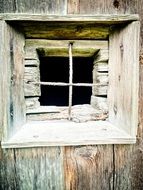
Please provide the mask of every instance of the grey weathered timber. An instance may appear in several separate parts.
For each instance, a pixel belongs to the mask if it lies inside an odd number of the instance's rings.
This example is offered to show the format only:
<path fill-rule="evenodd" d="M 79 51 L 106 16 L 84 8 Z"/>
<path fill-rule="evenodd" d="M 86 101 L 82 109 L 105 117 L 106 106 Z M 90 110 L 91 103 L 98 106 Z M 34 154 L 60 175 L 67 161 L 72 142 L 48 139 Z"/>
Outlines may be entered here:
<path fill-rule="evenodd" d="M 6 107 L 6 104 L 5 106 L 6 102 L 3 99 L 4 92 L 4 88 L 5 84 L 3 84 L 4 76 L 2 71 L 6 70 L 5 69 L 3 63 L 2 65 L 3 61 L 3 57 L 4 59 L 3 55 L 5 54 L 5 49 L 4 32 L 5 23 L 4 21 L 0 21 L 0 37 L 1 41 L 0 52 L 0 72 L 1 70 L 0 75 L 0 107 L 3 108 L 1 107 Z M 2 136 L 5 134 L 6 136 L 6 127 L 5 120 L 8 118 L 4 118 L 8 116 L 6 114 L 4 117 L 4 110 L 0 109 L 0 127 L 1 125 L 0 130 L 0 140 L 2 140 Z M 4 108 L 6 109 L 8 108 Z"/>
<path fill-rule="evenodd" d="M 108 70 L 108 61 L 101 61 L 99 62 L 95 62 L 94 67 L 97 72 L 99 72 L 103 73 L 108 72 L 109 68 Z M 109 59 L 109 58 L 108 57 L 108 59 Z"/>
<path fill-rule="evenodd" d="M 39 97 L 27 97 L 25 98 L 26 110 L 29 110 L 34 109 L 40 106 Z"/>
<path fill-rule="evenodd" d="M 108 73 L 104 73 L 103 71 L 103 73 L 95 71 L 94 69 L 93 72 L 93 80 L 95 84 L 99 84 L 99 86 L 93 86 L 92 90 L 92 94 L 95 95 L 107 95 L 108 83 Z M 102 85 L 103 84 L 105 85 Z"/>
<path fill-rule="evenodd" d="M 96 56 L 96 58 L 94 62 L 96 64 L 102 62 L 107 62 L 109 58 L 109 48 L 105 49 L 100 49 L 100 50 Z"/>
<path fill-rule="evenodd" d="M 48 190 L 46 189 L 52 190 L 54 189 L 59 190 L 63 190 L 64 184 L 64 173 L 63 164 L 64 160 L 62 148 L 58 147 L 47 148 L 43 148 L 39 147 L 41 148 L 17 149 L 9 149 L 1 154 L 2 161 L 1 166 L 1 171 L 5 171 L 1 173 L 1 178 L 2 180 L 0 186 L 2 190 L 7 189 L 13 189 L 18 190 L 16 189 L 24 190 L 37 189 Z"/>
<path fill-rule="evenodd" d="M 5 29 L 6 25 L 4 21 L 1 21 L 0 24 L 0 36 L 1 40 L 0 53 L 0 107 L 2 108 L 2 107 L 6 109 L 1 110 L 0 108 L 0 140 L 1 138 L 1 141 L 3 136 L 7 136 L 7 130 L 6 130 L 8 122 L 7 124 L 7 117 L 6 112 L 8 111 L 7 100 L 8 97 L 10 92 L 9 91 L 5 91 L 5 89 L 7 86 L 6 81 L 8 81 L 6 75 L 8 71 L 7 70 L 7 61 L 5 65 L 4 66 L 3 62 L 8 60 L 6 58 L 4 55 L 6 55 L 5 50 L 5 49 L 7 46 L 6 42 L 5 41 Z M 3 74 L 6 73 L 5 75 Z"/>
<path fill-rule="evenodd" d="M 11 118 L 10 129 L 13 122 L 14 131 L 13 132 L 17 130 L 24 124 L 26 120 L 25 112 L 25 108 L 24 89 L 24 80 L 23 82 L 24 74 L 24 48 L 25 42 L 24 35 L 20 33 L 16 30 L 13 28 L 8 26 L 10 33 L 9 31 L 10 39 L 9 43 L 10 51 L 10 60 L 9 65 L 10 63 L 11 77 L 11 82 L 10 80 L 11 85 L 11 89 L 10 94 L 11 92 L 10 99 L 10 114 Z"/>
<path fill-rule="evenodd" d="M 36 108 L 40 106 L 39 97 L 41 94 L 40 85 L 38 84 L 33 84 L 33 82 L 39 82 L 40 80 L 40 69 L 39 71 L 40 62 L 38 56 L 36 49 L 34 53 L 34 50 L 33 53 L 34 55 L 30 57 L 31 56 L 27 56 L 26 58 L 26 52 L 24 56 L 25 57 L 24 64 L 25 66 L 24 71 L 25 69 L 24 76 L 24 86 L 25 98 L 26 110 L 32 109 Z M 30 52 L 31 52 L 31 49 L 27 50 Z M 25 52 L 27 49 L 28 48 L 25 48 Z"/>
<path fill-rule="evenodd" d="M 27 111 L 27 121 L 41 121 L 58 120 L 61 122 L 64 118 L 65 122 L 68 118 L 68 107 L 50 106 L 44 106 L 36 107 L 34 104 L 34 108 L 30 109 L 30 105 L 28 108 L 29 108 Z M 108 116 L 107 113 L 108 112 L 104 109 L 97 109 L 97 106 L 95 110 L 91 105 L 87 104 L 82 104 L 84 105 L 75 105 L 71 107 L 71 121 L 73 121 L 76 123 L 81 123 L 85 122 L 90 121 L 106 120 Z M 31 102 L 30 102 L 31 104 L 33 103 Z M 73 130 L 75 130 L 74 127 Z"/>
<path fill-rule="evenodd" d="M 25 13 L 29 13 L 45 14 L 53 15 L 64 14 L 62 15 L 66 14 L 67 7 L 66 4 L 66 0 L 59 0 L 61 1 L 53 0 L 29 0 L 25 1 L 25 0 L 6 0 L 7 1 L 3 0 L 5 1 L 1 1 L 0 12 L 13 12 L 18 13 L 16 12 Z"/>
<path fill-rule="evenodd" d="M 39 64 L 39 60 L 37 59 L 38 60 L 34 59 L 25 59 L 25 66 L 37 66 L 38 68 Z"/>
<path fill-rule="evenodd" d="M 71 15 L 61 16 L 53 15 L 46 16 L 48 15 L 30 14 L 10 14 L 6 13 L 0 15 L 0 19 L 3 19 L 7 21 L 37 21 L 47 21 L 47 22 L 52 20 L 52 22 L 57 21 L 66 21 L 71 22 L 69 21 L 76 22 L 86 22 L 88 25 L 88 21 L 90 23 L 98 24 L 96 23 L 110 24 L 123 23 L 127 23 L 131 21 L 135 21 L 139 20 L 139 18 L 137 14 L 119 14 L 121 15 L 113 14 L 103 14 L 85 15 L 81 15 L 83 16 L 77 15 Z"/>
<path fill-rule="evenodd" d="M 1 59 L 0 63 L 1 69 L 1 85 L 0 83 L 1 89 L 1 112 L 0 117 L 1 123 L 1 127 L 3 131 L 3 136 L 2 134 L 3 139 L 6 139 L 11 136 L 13 132 L 17 130 L 25 121 L 25 110 L 24 95 L 23 80 L 24 72 L 23 74 L 24 66 L 24 54 L 23 50 L 24 46 L 24 40 L 23 35 L 22 35 L 5 23 L 5 22 L 1 21 L 1 38 L 2 42 L 1 47 Z"/>
<path fill-rule="evenodd" d="M 34 147 L 57 146 L 72 146 L 81 145 L 114 144 L 130 144 L 135 143 L 135 139 L 130 136 L 125 132 L 124 131 L 119 129 L 107 121 L 100 121 L 102 120 L 96 121 L 86 121 L 86 115 L 83 121 L 79 116 L 79 118 L 75 116 L 75 118 L 73 118 L 73 121 L 77 120 L 77 123 L 75 122 L 70 121 L 66 120 L 42 121 L 37 122 L 35 121 L 26 123 L 16 134 L 14 134 L 12 138 L 5 142 L 2 142 L 2 146 L 3 148 L 7 148 Z M 81 119 L 81 123 L 80 124 L 80 119 Z"/>
<path fill-rule="evenodd" d="M 119 0 L 121 1 L 115 0 L 111 0 L 105 1 L 101 3 L 101 1 L 99 0 L 91 0 L 90 2 L 83 0 L 78 0 L 75 7 L 73 7 L 74 10 L 76 6 L 77 7 L 79 7 L 79 8 L 76 13 L 76 14 L 80 14 L 80 15 L 84 14 L 93 15 L 96 13 L 97 14 L 118 14 L 116 15 L 125 14 L 134 14 L 138 13 L 140 8 L 141 2 L 142 1 L 134 0 L 133 1 L 127 0 Z M 75 0 L 71 1 L 74 2 Z M 71 4 L 72 6 L 72 3 Z"/>
<path fill-rule="evenodd" d="M 2 14 L 0 18 L 0 19 L 4 19 L 7 21 L 16 21 L 16 26 L 23 29 L 25 36 L 28 38 L 58 39 L 108 39 L 108 38 L 110 31 L 110 25 L 112 25 L 118 23 L 125 23 L 131 21 L 137 20 L 139 19 L 137 15 L 101 15 L 89 16 L 83 15 L 82 17 L 78 16 L 67 16 L 63 17 L 59 16 L 35 15 L 17 14 Z M 37 21 L 35 22 L 29 22 L 33 20 Z"/>
<path fill-rule="evenodd" d="M 40 80 L 40 74 L 39 67 L 31 67 L 25 66 L 24 79 L 24 95 L 27 97 L 36 96 L 40 96 L 41 94 L 40 85 L 38 84 L 31 83 L 34 82 L 39 82 Z"/>
<path fill-rule="evenodd" d="M 110 48 L 109 55 L 109 73 L 110 71 L 109 80 L 108 100 L 109 108 L 109 121 L 120 127 L 128 132 L 129 134 L 134 135 L 137 133 L 138 117 L 138 84 L 139 78 L 138 74 L 139 64 L 138 58 L 139 59 L 138 53 L 139 53 L 139 21 L 133 22 L 122 29 L 122 31 L 115 30 L 109 39 Z M 122 122 L 122 127 L 121 125 Z"/>
<path fill-rule="evenodd" d="M 109 53 L 109 49 L 100 49 L 100 51 L 96 54 L 93 65 L 93 79 L 94 83 L 99 84 L 98 86 L 93 86 L 92 89 L 92 94 L 90 103 L 94 108 L 104 110 L 106 112 L 110 111 L 108 109 L 107 101 L 108 85 L 109 80 L 108 67 Z"/>
<path fill-rule="evenodd" d="M 68 0 L 67 8 L 68 14 L 74 14 L 72 15 L 77 14 L 78 14 L 80 9 L 80 5 L 79 4 L 80 0 Z"/>
<path fill-rule="evenodd" d="M 104 110 L 102 111 L 108 113 L 109 109 L 108 111 L 107 98 L 106 97 L 98 96 L 96 96 L 92 95 L 91 97 L 91 101 L 90 102 L 93 107 L 100 110 Z"/>
<path fill-rule="evenodd" d="M 68 46 L 70 42 L 73 42 L 73 56 L 85 57 L 89 57 L 94 55 L 95 54 L 100 50 L 98 49 L 103 49 L 103 54 L 107 55 L 108 43 L 108 41 L 106 40 L 71 40 L 56 40 L 34 39 L 26 39 L 25 52 L 25 58 L 28 59 L 37 59 L 38 55 L 37 54 L 38 52 L 39 56 L 57 56 L 68 57 Z"/>

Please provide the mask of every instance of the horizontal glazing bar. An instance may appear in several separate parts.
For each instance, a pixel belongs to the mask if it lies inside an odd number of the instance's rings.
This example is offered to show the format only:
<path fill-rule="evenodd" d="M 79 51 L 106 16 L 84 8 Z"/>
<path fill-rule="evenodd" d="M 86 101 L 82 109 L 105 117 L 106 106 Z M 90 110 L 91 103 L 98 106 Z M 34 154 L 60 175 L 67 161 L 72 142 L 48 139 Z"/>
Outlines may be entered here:
<path fill-rule="evenodd" d="M 92 83 L 70 83 L 56 82 L 28 82 L 30 83 L 39 85 L 37 84 L 41 85 L 54 86 L 81 86 L 85 87 L 100 86 L 107 86 L 107 82 L 106 84 L 104 83 L 99 83 L 101 84 L 97 83 L 96 84 Z"/>

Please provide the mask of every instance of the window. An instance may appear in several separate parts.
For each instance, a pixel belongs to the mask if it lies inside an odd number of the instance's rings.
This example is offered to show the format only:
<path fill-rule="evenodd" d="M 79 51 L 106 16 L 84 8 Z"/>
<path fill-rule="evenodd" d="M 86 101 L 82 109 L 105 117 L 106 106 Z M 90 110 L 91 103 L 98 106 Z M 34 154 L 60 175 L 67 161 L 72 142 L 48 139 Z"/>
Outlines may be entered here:
<path fill-rule="evenodd" d="M 26 86 L 25 84 L 26 92 L 26 101 L 29 100 L 29 95 L 31 100 L 31 96 L 35 97 L 40 94 L 39 100 L 40 104 L 39 106 L 38 99 L 34 109 L 28 109 L 27 114 L 27 119 L 34 120 L 42 120 L 65 119 L 70 120 L 76 122 L 81 122 L 99 120 L 105 120 L 107 117 L 107 109 L 100 109 L 93 103 L 97 101 L 94 99 L 95 95 L 97 100 L 103 93 L 106 97 L 105 98 L 101 97 L 101 99 L 107 99 L 108 77 L 108 73 L 107 69 L 108 65 L 108 41 L 99 41 L 95 40 L 91 41 L 87 40 L 76 40 L 72 43 L 68 40 L 64 42 L 59 40 L 55 41 L 39 40 L 27 40 L 26 48 L 35 48 L 35 53 L 38 52 L 38 59 L 40 67 L 36 68 L 29 65 L 25 66 L 26 72 Z M 104 55 L 104 59 L 103 62 L 106 67 L 105 71 L 97 71 L 98 58 L 102 59 L 100 54 Z M 37 94 L 37 90 L 32 90 L 34 89 L 30 87 L 34 84 L 36 89 L 38 84 L 40 93 Z M 63 46 L 56 48 L 57 44 L 61 44 L 64 43 L 64 52 L 62 52 Z M 50 49 L 47 45 L 44 50 L 44 44 L 49 42 L 51 45 Z M 38 44 L 36 48 L 29 45 L 34 43 Z M 37 73 L 36 75 L 41 77 L 33 78 L 33 74 Z M 29 63 L 31 62 L 31 58 L 34 59 L 34 57 L 30 57 Z M 42 112 L 45 116 L 41 117 Z M 38 42 L 41 47 L 39 48 Z M 25 50 L 28 52 L 30 50 Z M 53 51 L 54 53 L 50 52 Z"/>
<path fill-rule="evenodd" d="M 61 85 L 54 88 L 51 82 L 51 86 L 47 86 L 41 85 L 41 90 L 40 105 L 51 105 L 64 106 L 68 106 L 69 92 L 68 88 L 69 84 L 69 58 L 67 57 L 41 57 L 40 60 L 40 71 L 41 81 L 67 83 L 65 84 Z M 73 57 L 73 73 L 72 77 L 73 83 L 92 83 L 93 58 L 91 57 Z M 72 99 L 73 105 L 80 104 L 90 104 L 90 97 L 92 93 L 92 88 L 84 88 L 86 87 L 81 88 L 80 89 L 78 85 L 76 89 L 75 86 L 72 86 L 72 92 L 73 90 Z M 52 92 L 50 94 L 50 91 L 54 91 Z M 63 86 L 66 85 L 65 87 Z"/>
<path fill-rule="evenodd" d="M 0 77 L 1 81 L 0 90 L 0 104 L 3 110 L 0 114 L 0 120 L 2 128 L 2 144 L 3 148 L 18 147 L 55 146 L 98 144 L 124 144 L 135 143 L 138 120 L 138 68 L 139 34 L 139 23 L 137 15 L 97 15 L 92 17 L 84 16 L 70 16 L 64 17 L 40 15 L 22 15 L 2 14 L 0 23 L 1 27 L 0 36 L 2 40 L 2 45 L 0 49 L 1 60 L 0 71 L 1 69 Z M 85 75 L 81 75 L 81 69 Z M 88 73 L 86 79 L 86 72 Z"/>

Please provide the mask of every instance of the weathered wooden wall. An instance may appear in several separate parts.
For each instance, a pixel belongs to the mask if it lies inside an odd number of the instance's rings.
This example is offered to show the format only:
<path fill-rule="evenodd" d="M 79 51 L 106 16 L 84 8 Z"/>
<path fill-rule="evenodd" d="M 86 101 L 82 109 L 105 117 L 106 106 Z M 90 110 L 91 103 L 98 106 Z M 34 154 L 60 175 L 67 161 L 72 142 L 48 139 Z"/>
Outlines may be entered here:
<path fill-rule="evenodd" d="M 143 40 L 143 25 L 141 27 L 141 36 L 140 40 L 141 44 L 140 59 L 140 76 L 139 109 L 139 123 L 137 139 L 137 143 L 134 145 L 110 145 L 63 147 L 37 148 L 25 149 L 18 149 L 0 150 L 0 159 L 1 160 L 0 167 L 0 189 L 5 190 L 9 189 L 10 190 L 32 190 L 30 189 L 39 190 L 83 190 L 139 190 L 143 189 Z M 140 14 L 141 22 L 143 24 L 143 4 L 143 0 L 67 0 L 0 0 L 0 12 L 12 12 L 16 13 L 18 12 L 31 13 L 54 14 L 90 14 L 105 13 L 110 14 L 114 13 L 118 14 L 123 13 L 136 13 Z"/>

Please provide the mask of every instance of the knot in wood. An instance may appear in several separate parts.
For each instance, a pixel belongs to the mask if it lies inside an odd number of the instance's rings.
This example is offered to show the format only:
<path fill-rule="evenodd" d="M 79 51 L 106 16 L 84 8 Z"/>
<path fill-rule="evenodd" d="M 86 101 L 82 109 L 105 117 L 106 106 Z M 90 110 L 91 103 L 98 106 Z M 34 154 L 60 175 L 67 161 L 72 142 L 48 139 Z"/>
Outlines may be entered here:
<path fill-rule="evenodd" d="M 118 9 L 119 7 L 119 1 L 118 0 L 114 0 L 113 3 L 114 7 Z"/>

